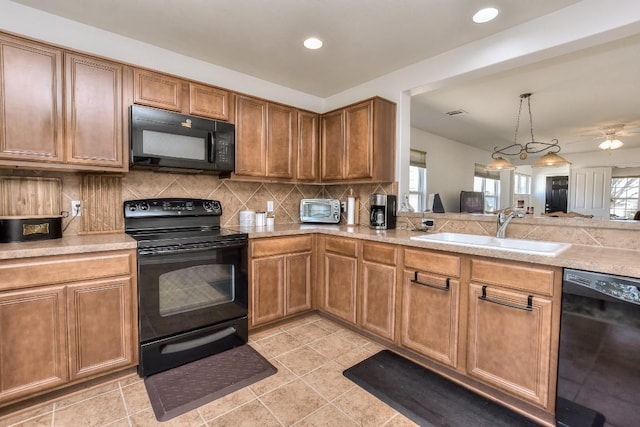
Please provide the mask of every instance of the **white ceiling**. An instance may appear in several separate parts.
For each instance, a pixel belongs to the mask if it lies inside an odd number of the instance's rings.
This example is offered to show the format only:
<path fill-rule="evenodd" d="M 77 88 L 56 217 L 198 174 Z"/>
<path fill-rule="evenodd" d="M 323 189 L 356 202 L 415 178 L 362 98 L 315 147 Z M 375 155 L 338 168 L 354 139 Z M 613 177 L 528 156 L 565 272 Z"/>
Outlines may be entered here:
<path fill-rule="evenodd" d="M 528 1 L 492 0 L 492 4 L 501 10 L 499 17 L 492 22 L 480 25 L 470 21 L 474 12 L 487 4 L 485 0 L 190 0 L 19 0 L 15 2 L 138 40 L 310 94 L 325 98 L 362 83 L 446 51 L 517 25 L 578 2 L 578 0 L 542 0 Z M 316 51 L 307 50 L 301 44 L 309 35 L 324 39 L 324 47 Z"/>
<path fill-rule="evenodd" d="M 502 11 L 495 21 L 480 25 L 470 21 L 474 11 L 488 4 L 485 0 L 133 0 L 12 0 L 18 3 L 148 43 L 315 96 L 326 98 L 365 82 L 463 45 L 486 37 L 579 2 L 575 0 L 490 1 Z M 488 150 L 512 144 L 520 93 L 531 92 L 535 140 L 547 142 L 558 138 L 563 153 L 595 151 L 605 128 L 615 124 L 625 124 L 620 138 L 626 145 L 622 148 L 640 147 L 640 104 L 637 87 L 640 74 L 640 35 L 473 81 L 448 86 L 412 97 L 411 125 L 438 135 Z M 302 48 L 302 40 L 310 35 L 324 39 L 325 46 L 316 52 Z M 521 122 L 518 142 L 530 140 L 526 110 Z M 444 112 L 464 109 L 467 114 L 450 117 Z"/>
<path fill-rule="evenodd" d="M 604 129 L 623 123 L 624 127 L 618 134 L 626 149 L 640 147 L 640 35 L 631 37 L 469 82 L 461 83 L 412 97 L 411 116 L 412 126 L 460 142 L 488 150 L 513 144 L 520 98 L 521 93 L 532 93 L 531 103 L 535 141 L 550 142 L 554 138 L 558 139 L 563 153 L 599 151 L 597 145 L 604 140 Z M 531 140 L 528 111 L 524 104 L 518 135 L 518 142 L 525 143 Z M 449 116 L 444 113 L 458 109 L 466 110 L 465 114 Z"/>

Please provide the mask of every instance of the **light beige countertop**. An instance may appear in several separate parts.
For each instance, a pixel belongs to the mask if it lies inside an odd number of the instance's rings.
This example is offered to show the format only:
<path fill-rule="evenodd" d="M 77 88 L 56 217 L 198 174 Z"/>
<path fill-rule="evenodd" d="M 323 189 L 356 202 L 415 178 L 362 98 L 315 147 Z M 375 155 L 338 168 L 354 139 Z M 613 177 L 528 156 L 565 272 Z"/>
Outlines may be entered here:
<path fill-rule="evenodd" d="M 61 255 L 95 252 L 128 249 L 136 249 L 137 243 L 134 239 L 123 233 L 115 233 L 113 234 L 102 234 L 80 235 L 65 236 L 59 239 L 44 240 L 28 242 L 12 243 L 0 243 L 0 260 L 7 259 L 27 258 L 31 257 Z"/>
<path fill-rule="evenodd" d="M 243 228 L 242 231 L 247 232 L 250 238 L 257 238 L 303 234 L 313 232 L 337 236 L 349 237 L 400 245 L 474 255 L 546 265 L 563 267 L 640 278 L 640 250 L 634 250 L 618 249 L 574 244 L 568 249 L 555 256 L 534 255 L 509 251 L 422 241 L 411 240 L 410 237 L 425 234 L 425 232 L 405 230 L 374 230 L 364 226 L 297 224 L 275 225 L 271 230 L 264 227 Z"/>
<path fill-rule="evenodd" d="M 374 230 L 364 226 L 293 224 L 284 224 L 271 227 L 257 227 L 237 228 L 241 231 L 248 233 L 249 238 L 259 238 L 296 235 L 315 233 L 355 238 L 393 244 L 444 251 L 455 253 L 490 257 L 501 259 L 578 269 L 640 278 L 640 250 L 617 249 L 575 244 L 557 256 L 534 255 L 508 251 L 476 247 L 461 246 L 442 243 L 411 240 L 409 237 L 424 234 L 423 232 L 404 230 Z M 99 234 L 76 236 L 69 236 L 58 239 L 18 243 L 0 243 L 0 259 L 9 259 L 127 249 L 136 248 L 136 240 L 123 233 L 115 234 Z"/>

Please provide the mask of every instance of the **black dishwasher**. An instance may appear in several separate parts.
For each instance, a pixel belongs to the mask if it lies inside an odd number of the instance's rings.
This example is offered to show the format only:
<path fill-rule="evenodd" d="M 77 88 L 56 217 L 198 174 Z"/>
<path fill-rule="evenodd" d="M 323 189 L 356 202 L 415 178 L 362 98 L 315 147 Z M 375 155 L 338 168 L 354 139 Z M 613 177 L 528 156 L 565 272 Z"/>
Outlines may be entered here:
<path fill-rule="evenodd" d="M 564 269 L 559 353 L 557 413 L 559 426 L 597 426 L 602 425 L 619 427 L 638 426 L 640 422 L 640 326 L 640 279 L 569 269 Z"/>

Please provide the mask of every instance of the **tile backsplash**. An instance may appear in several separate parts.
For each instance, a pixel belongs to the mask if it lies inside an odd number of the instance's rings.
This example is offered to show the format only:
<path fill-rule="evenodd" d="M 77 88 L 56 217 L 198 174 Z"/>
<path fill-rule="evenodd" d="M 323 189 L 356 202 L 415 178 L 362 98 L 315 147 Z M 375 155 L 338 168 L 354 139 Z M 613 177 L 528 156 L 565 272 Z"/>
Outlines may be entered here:
<path fill-rule="evenodd" d="M 274 201 L 275 224 L 299 223 L 299 203 L 302 198 L 335 198 L 345 202 L 351 189 L 360 201 L 360 222 L 366 225 L 369 211 L 368 197 L 370 193 L 377 192 L 395 194 L 397 186 L 393 184 L 348 184 L 332 185 L 271 183 L 228 180 L 221 180 L 214 176 L 206 175 L 171 174 L 142 171 L 132 171 L 123 177 L 123 200 L 160 197 L 187 197 L 219 200 L 223 208 L 221 223 L 225 226 L 239 226 L 239 211 L 244 210 L 265 211 L 269 200 Z"/>
<path fill-rule="evenodd" d="M 105 180 L 106 174 L 78 174 L 7 170 L 0 172 L 0 176 L 8 176 L 29 178 L 34 176 L 59 178 L 62 183 L 61 210 L 70 210 L 71 200 L 82 200 L 87 212 L 91 214 L 91 223 L 88 219 L 73 220 L 67 217 L 63 221 L 63 227 L 68 226 L 65 235 L 83 234 L 97 231 L 96 225 L 100 226 L 104 232 L 121 232 L 122 201 L 149 198 L 182 197 L 212 199 L 219 200 L 223 206 L 222 225 L 230 227 L 239 225 L 239 211 L 244 210 L 265 211 L 269 200 L 274 202 L 275 220 L 277 224 L 299 223 L 299 203 L 302 198 L 335 198 L 345 202 L 351 190 L 359 198 L 360 224 L 367 224 L 369 213 L 369 194 L 376 192 L 396 195 L 397 187 L 396 183 L 380 184 L 341 184 L 333 185 L 272 183 L 229 180 L 222 180 L 213 175 L 162 173 L 147 171 L 132 171 L 121 176 L 121 194 L 114 194 L 112 185 L 108 187 L 94 184 L 104 181 L 113 184 L 113 180 Z M 119 200 L 117 207 L 98 203 L 105 198 L 108 189 L 109 195 L 108 200 Z M 20 195 L 0 195 L 9 200 Z M 110 230 L 105 224 L 113 224 Z M 345 213 L 342 222 L 346 221 Z M 1 211 L 0 215 L 7 215 Z"/>
<path fill-rule="evenodd" d="M 134 171 L 121 175 L 60 173 L 13 170 L 2 170 L 0 177 L 22 177 L 33 182 L 34 177 L 44 178 L 41 182 L 48 182 L 47 178 L 58 178 L 63 185 L 60 197 L 62 210 L 70 210 L 72 200 L 81 200 L 89 217 L 77 219 L 67 218 L 63 219 L 64 235 L 73 235 L 100 232 L 122 232 L 122 201 L 146 198 L 179 197 L 203 198 L 219 200 L 223 208 L 222 224 L 228 227 L 239 226 L 239 211 L 244 210 L 264 211 L 269 200 L 273 200 L 276 224 L 299 223 L 299 203 L 301 198 L 335 198 L 345 202 L 351 190 L 359 199 L 360 224 L 367 225 L 369 216 L 369 194 L 377 192 L 397 195 L 397 184 L 340 184 L 332 185 L 275 183 L 222 180 L 215 176 Z M 640 249 L 640 221 L 629 221 L 622 223 L 615 221 L 537 217 L 528 216 L 524 219 L 513 220 L 507 231 L 507 236 L 537 240 L 560 241 L 589 246 Z M 489 215 L 410 213 L 399 213 L 397 228 L 419 228 L 421 219 L 427 217 L 435 219 L 436 227 L 434 231 L 444 231 L 491 235 L 495 234 L 495 216 Z M 9 187 L 0 184 L 1 209 L 12 206 L 12 202 L 20 203 L 25 194 L 6 194 Z M 0 216 L 11 214 L 0 211 Z M 342 222 L 347 222 L 345 213 Z"/>

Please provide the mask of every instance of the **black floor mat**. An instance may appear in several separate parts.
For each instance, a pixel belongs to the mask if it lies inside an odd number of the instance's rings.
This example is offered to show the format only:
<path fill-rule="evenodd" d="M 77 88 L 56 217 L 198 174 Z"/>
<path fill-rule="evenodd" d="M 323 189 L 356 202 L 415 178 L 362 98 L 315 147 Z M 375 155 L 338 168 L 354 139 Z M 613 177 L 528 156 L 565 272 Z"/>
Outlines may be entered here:
<path fill-rule="evenodd" d="M 277 369 L 248 345 L 244 345 L 158 374 L 147 377 L 144 381 L 156 417 L 160 422 L 168 420 L 276 373 Z"/>
<path fill-rule="evenodd" d="M 421 426 L 455 427 L 459 426 L 470 427 L 521 427 L 538 426 L 538 424 L 506 408 L 484 398 L 388 350 L 384 350 L 344 371 L 344 376 L 348 378 Z"/>

